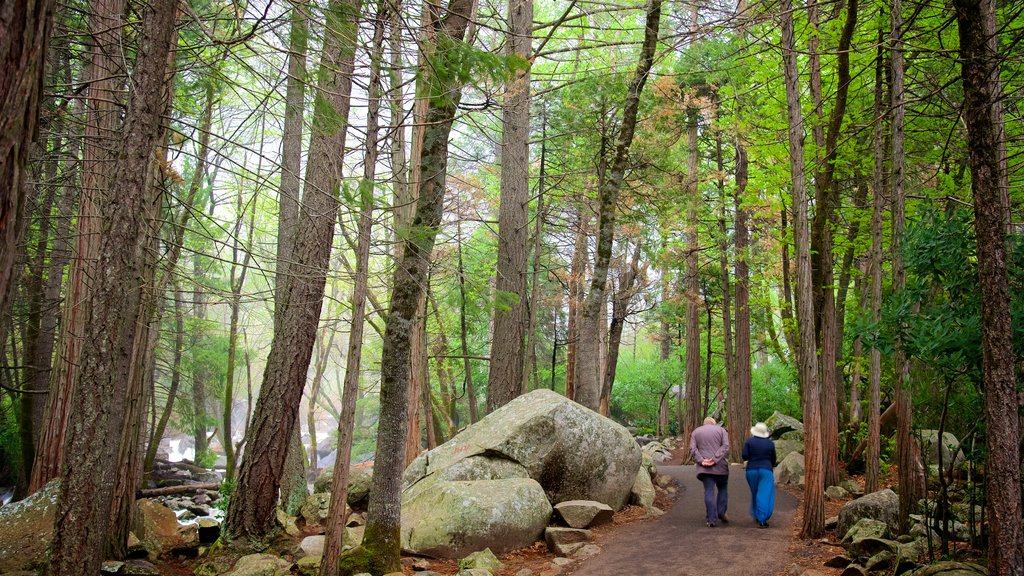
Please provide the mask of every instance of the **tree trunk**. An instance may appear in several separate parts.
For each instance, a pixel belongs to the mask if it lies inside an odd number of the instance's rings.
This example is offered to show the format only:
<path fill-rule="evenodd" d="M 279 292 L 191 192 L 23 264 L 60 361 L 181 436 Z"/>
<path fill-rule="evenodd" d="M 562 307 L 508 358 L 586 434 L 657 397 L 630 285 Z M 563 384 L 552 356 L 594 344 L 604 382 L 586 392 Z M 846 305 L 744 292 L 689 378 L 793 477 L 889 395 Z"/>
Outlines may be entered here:
<path fill-rule="evenodd" d="M 580 305 L 586 268 L 588 235 L 586 229 L 588 224 L 583 214 L 584 208 L 577 205 L 577 227 L 568 283 L 568 311 L 565 395 L 571 399 L 575 397 L 577 384 L 576 361 L 580 338 Z"/>
<path fill-rule="evenodd" d="M 530 297 L 528 303 L 528 318 L 526 356 L 527 367 L 524 371 L 521 393 L 525 393 L 531 389 L 539 388 L 538 376 L 537 345 L 537 326 L 540 295 L 540 274 L 543 226 L 546 213 L 544 190 L 546 173 L 546 127 L 547 121 L 546 113 L 542 119 L 542 130 L 537 205 L 533 235 L 532 276 L 530 287 Z M 533 381 L 531 387 L 529 382 L 532 374 Z"/>
<path fill-rule="evenodd" d="M 466 393 L 470 423 L 475 423 L 478 419 L 478 403 L 473 382 L 471 361 L 469 356 L 468 343 L 467 318 L 464 265 L 462 252 L 461 229 L 460 224 L 457 232 L 458 244 L 458 270 L 460 301 L 460 333 L 461 349 L 463 356 L 464 378 L 464 389 Z"/>
<path fill-rule="evenodd" d="M 152 184 L 150 165 L 160 132 L 161 117 L 165 107 L 166 69 L 174 32 L 177 2 L 156 3 L 144 16 L 138 54 L 131 85 L 133 90 L 126 116 L 123 147 L 113 168 L 111 181 L 118 183 L 117 200 L 98 203 L 105 226 L 98 240 L 98 259 L 87 312 L 91 320 L 84 334 L 77 387 L 73 403 L 67 454 L 63 467 L 61 492 L 58 498 L 50 573 L 63 575 L 91 575 L 100 571 L 117 471 L 111 463 L 116 461 L 120 444 L 109 440 L 121 433 L 129 383 L 124 376 L 130 372 L 137 323 L 141 305 L 141 287 L 123 278 L 143 276 L 147 249 L 146 226 L 141 215 L 160 205 L 160 188 Z"/>
<path fill-rule="evenodd" d="M 36 460 L 29 485 L 29 493 L 34 492 L 60 474 L 78 370 L 85 326 L 89 323 L 87 302 L 96 258 L 101 222 L 97 214 L 97 199 L 108 187 L 109 170 L 114 158 L 109 143 L 119 141 L 118 87 L 123 80 L 121 63 L 112 55 L 119 51 L 121 43 L 121 16 L 124 11 L 124 0 L 98 0 L 90 5 L 87 39 L 93 42 L 87 47 L 88 61 L 82 70 L 82 83 L 86 85 L 84 102 L 85 122 L 81 169 L 81 191 L 76 221 L 77 229 L 73 261 L 66 290 L 58 353 L 51 369 L 46 421 L 46 427 L 36 447 Z"/>
<path fill-rule="evenodd" d="M 700 313 L 701 305 L 699 274 L 699 254 L 700 248 L 697 233 L 697 206 L 699 202 L 698 189 L 699 178 L 698 174 L 699 166 L 697 111 L 691 108 L 687 111 L 688 119 L 688 131 L 687 157 L 688 171 L 685 183 L 685 195 L 688 205 L 685 228 L 687 241 L 685 290 L 686 294 L 686 341 L 685 364 L 686 415 L 683 430 L 683 445 L 688 447 L 693 430 L 700 426 L 703 417 L 700 390 Z M 689 462 L 690 458 L 684 454 L 684 462 Z"/>
<path fill-rule="evenodd" d="M 8 6 L 0 23 L 0 75 L 8 79 L 0 84 L 0 317 L 9 308 L 15 257 L 19 240 L 17 233 L 26 210 L 22 175 L 31 144 L 35 138 L 48 43 L 53 22 L 53 2 L 49 0 L 26 0 Z"/>
<path fill-rule="evenodd" d="M 184 347 L 184 316 L 183 303 L 184 295 L 179 286 L 175 283 L 173 294 L 175 310 L 175 331 L 173 357 L 171 367 L 171 378 L 164 407 L 159 420 L 150 436 L 149 445 L 145 456 L 143 469 L 145 475 L 152 471 L 157 451 L 164 432 L 173 412 L 173 408 L 180 384 L 182 352 Z"/>
<path fill-rule="evenodd" d="M 735 350 L 736 364 L 734 381 L 735 391 L 730 391 L 729 400 L 735 402 L 734 419 L 730 421 L 730 431 L 738 429 L 736 444 L 742 448 L 743 441 L 751 425 L 752 403 L 751 348 L 750 342 L 749 271 L 747 262 L 748 256 L 749 234 L 747 222 L 747 211 L 743 204 L 748 178 L 748 158 L 745 145 L 741 138 L 737 137 L 736 146 L 736 189 L 733 198 L 735 209 L 735 262 L 734 266 L 735 280 L 736 345 Z M 770 323 L 774 320 L 769 316 Z"/>
<path fill-rule="evenodd" d="M 905 110 L 903 44 L 902 0 L 894 0 L 891 9 L 892 28 L 891 39 L 892 119 L 892 236 L 893 290 L 898 293 L 906 287 L 906 273 L 902 255 L 902 244 L 906 226 L 905 221 L 904 124 Z M 895 399 L 897 406 L 897 445 L 899 480 L 899 518 L 900 532 L 905 533 L 909 528 L 909 516 L 916 508 L 918 500 L 923 496 L 923 482 L 915 453 L 912 431 L 913 409 L 909 378 L 909 361 L 898 329 L 894 354 L 895 388 Z"/>
<path fill-rule="evenodd" d="M 251 256 L 255 229 L 255 210 L 253 210 L 250 220 L 246 245 L 241 247 L 244 252 L 240 266 L 240 271 L 235 272 L 239 264 L 239 239 L 241 235 L 241 223 L 245 210 L 241 195 L 239 194 L 236 209 L 238 220 L 233 236 L 235 240 L 233 245 L 229 284 L 231 288 L 230 311 L 228 341 L 228 353 L 225 380 L 223 407 L 221 422 L 222 436 L 222 444 L 225 454 L 226 467 L 225 481 L 233 481 L 237 464 L 237 455 L 234 449 L 233 426 L 234 391 L 242 290 L 244 286 Z M 315 441 L 311 451 L 315 454 Z"/>
<path fill-rule="evenodd" d="M 1007 270 L 1006 230 L 1010 220 L 1010 213 L 1004 199 L 1009 185 L 1004 156 L 1005 129 L 1003 122 L 995 9 L 994 0 L 956 0 L 954 4 L 959 28 L 961 65 L 964 93 L 963 116 L 967 125 L 982 310 L 983 375 L 988 452 L 986 481 L 990 538 L 988 548 L 989 568 L 994 575 L 1024 576 L 1024 530 L 1022 523 L 1018 404 Z"/>
<path fill-rule="evenodd" d="M 622 262 L 629 267 L 620 271 L 618 288 L 613 297 L 612 305 L 613 310 L 611 322 L 608 332 L 607 358 L 600 401 L 602 415 L 609 416 L 610 412 L 610 397 L 614 383 L 622 334 L 629 311 L 629 305 L 636 292 L 636 286 L 641 274 L 640 262 L 642 242 L 638 240 L 631 258 L 628 263 Z"/>
<path fill-rule="evenodd" d="M 282 469 L 297 417 L 319 321 L 335 226 L 354 65 L 356 26 L 361 6 L 360 0 L 332 1 L 327 9 L 326 36 L 320 65 L 306 176 L 306 187 L 300 211 L 295 260 L 289 266 L 291 279 L 287 284 L 284 318 L 275 334 L 267 360 L 263 382 L 247 436 L 248 449 L 239 471 L 238 486 L 229 506 L 227 517 L 227 532 L 230 538 L 240 543 L 261 541 L 272 531 Z"/>
<path fill-rule="evenodd" d="M 873 206 L 871 222 L 871 232 L 872 242 L 870 256 L 871 284 L 870 317 L 877 330 L 881 317 L 882 293 L 882 222 L 885 198 L 884 188 L 885 166 L 882 113 L 885 72 L 884 68 L 882 32 L 880 29 L 875 70 L 874 105 L 875 124 L 873 131 L 873 153 L 874 157 L 873 180 Z M 878 489 L 880 465 L 880 399 L 881 377 L 881 353 L 876 338 L 872 338 L 869 354 L 869 392 L 867 452 L 865 470 L 865 489 L 868 494 Z"/>
<path fill-rule="evenodd" d="M 644 39 L 636 71 L 629 84 L 613 160 L 610 170 L 599 191 L 599 224 L 593 278 L 583 306 L 577 364 L 581 364 L 580 359 L 595 359 L 599 357 L 599 334 L 598 327 L 601 307 L 606 305 L 605 291 L 616 220 L 617 201 L 628 164 L 628 153 L 636 128 L 640 97 L 650 71 L 656 46 L 661 12 L 661 0 L 651 0 L 648 4 Z M 574 399 L 581 404 L 594 410 L 598 408 L 600 396 L 600 372 L 598 363 L 593 369 L 577 370 L 578 385 L 574 391 Z"/>
<path fill-rule="evenodd" d="M 798 359 L 800 380 L 803 384 L 806 483 L 804 492 L 802 538 L 817 538 L 824 532 L 824 491 L 823 480 L 817 357 L 815 353 L 815 339 L 810 244 L 808 218 L 808 202 L 805 177 L 803 139 L 803 118 L 800 106 L 797 63 L 791 0 L 782 0 L 781 8 L 783 55 L 787 101 L 789 135 L 790 165 L 792 181 L 798 300 L 799 344 Z"/>
<path fill-rule="evenodd" d="M 442 95 L 429 98 L 420 159 L 423 177 L 411 229 L 401 241 L 402 257 L 393 274 L 391 308 L 387 319 L 381 361 L 380 412 L 377 439 L 377 453 L 391 456 L 376 460 L 369 501 L 364 538 L 361 546 L 340 560 L 341 574 L 394 572 L 400 570 L 400 512 L 401 480 L 406 447 L 408 394 L 415 391 L 410 389 L 411 328 L 424 296 L 423 284 L 427 278 L 427 268 L 444 209 L 444 194 L 448 155 L 448 139 L 461 94 L 461 87 L 456 79 L 431 78 L 436 87 L 430 93 Z M 439 46 L 463 40 L 469 23 L 473 0 L 452 0 L 444 17 L 437 20 L 434 27 Z M 453 55 L 439 49 L 433 56 L 440 59 L 439 66 L 451 66 L 446 60 Z"/>
<path fill-rule="evenodd" d="M 294 261 L 301 199 L 301 184 L 300 179 L 307 66 L 306 58 L 309 32 L 308 19 L 305 6 L 300 2 L 291 2 L 286 89 L 281 155 L 281 170 L 278 199 L 279 211 L 277 233 L 274 321 L 275 333 L 280 330 L 287 304 L 289 273 L 289 263 Z"/>
<path fill-rule="evenodd" d="M 487 401 L 488 413 L 509 402 L 521 393 L 524 367 L 524 330 L 526 322 L 529 184 L 530 72 L 527 66 L 517 71 L 507 85 L 502 115 L 501 182 L 498 231 L 498 255 L 496 275 L 496 294 Z M 508 55 L 528 60 L 532 54 L 533 0 L 510 0 L 508 4 L 508 26 L 506 48 Z"/>

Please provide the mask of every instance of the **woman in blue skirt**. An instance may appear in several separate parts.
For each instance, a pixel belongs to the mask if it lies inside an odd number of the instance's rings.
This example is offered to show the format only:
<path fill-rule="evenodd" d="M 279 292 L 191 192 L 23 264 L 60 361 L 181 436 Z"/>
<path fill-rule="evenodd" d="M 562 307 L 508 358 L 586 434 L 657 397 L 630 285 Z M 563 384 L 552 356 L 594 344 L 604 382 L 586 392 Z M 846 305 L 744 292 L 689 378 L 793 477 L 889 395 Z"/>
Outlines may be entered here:
<path fill-rule="evenodd" d="M 751 513 L 760 528 L 768 528 L 768 523 L 774 508 L 774 475 L 773 470 L 776 465 L 776 449 L 773 441 L 769 438 L 770 434 L 765 423 L 760 422 L 750 429 L 751 437 L 746 440 L 742 449 L 742 459 L 747 461 L 746 472 L 746 478 L 751 491 Z"/>

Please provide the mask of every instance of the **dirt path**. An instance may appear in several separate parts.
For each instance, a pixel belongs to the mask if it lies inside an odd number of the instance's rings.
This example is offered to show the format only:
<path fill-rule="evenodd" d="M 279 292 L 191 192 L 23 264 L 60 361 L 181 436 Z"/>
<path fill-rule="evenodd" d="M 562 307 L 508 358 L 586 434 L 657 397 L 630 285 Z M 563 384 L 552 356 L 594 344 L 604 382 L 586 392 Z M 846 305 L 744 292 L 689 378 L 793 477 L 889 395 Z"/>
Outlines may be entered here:
<path fill-rule="evenodd" d="M 775 510 L 768 529 L 759 529 L 749 513 L 750 495 L 742 467 L 732 466 L 730 471 L 728 523 L 721 523 L 715 528 L 706 528 L 702 486 L 696 478 L 695 466 L 659 466 L 659 472 L 670 475 L 678 481 L 680 488 L 679 498 L 670 511 L 658 519 L 626 525 L 610 534 L 600 544 L 603 552 L 577 565 L 570 573 L 575 576 L 669 575 L 682 576 L 771 576 L 788 562 L 788 547 L 791 542 L 791 525 L 797 503 L 795 498 L 783 491 L 776 490 Z"/>

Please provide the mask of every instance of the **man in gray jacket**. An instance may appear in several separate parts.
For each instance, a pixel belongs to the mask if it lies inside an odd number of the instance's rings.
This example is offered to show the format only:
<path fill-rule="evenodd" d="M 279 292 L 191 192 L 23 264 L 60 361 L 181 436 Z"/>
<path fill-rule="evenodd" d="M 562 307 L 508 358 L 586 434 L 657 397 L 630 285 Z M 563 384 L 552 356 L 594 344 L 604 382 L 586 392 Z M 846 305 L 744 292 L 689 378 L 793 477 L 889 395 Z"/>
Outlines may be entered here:
<path fill-rule="evenodd" d="M 704 486 L 707 526 L 714 527 L 720 521 L 728 523 L 726 515 L 728 500 L 727 487 L 728 483 L 729 465 L 727 458 L 729 447 L 728 435 L 725 428 L 717 425 L 714 418 L 706 417 L 702 425 L 692 432 L 690 442 L 690 450 L 698 469 L 697 477 Z"/>

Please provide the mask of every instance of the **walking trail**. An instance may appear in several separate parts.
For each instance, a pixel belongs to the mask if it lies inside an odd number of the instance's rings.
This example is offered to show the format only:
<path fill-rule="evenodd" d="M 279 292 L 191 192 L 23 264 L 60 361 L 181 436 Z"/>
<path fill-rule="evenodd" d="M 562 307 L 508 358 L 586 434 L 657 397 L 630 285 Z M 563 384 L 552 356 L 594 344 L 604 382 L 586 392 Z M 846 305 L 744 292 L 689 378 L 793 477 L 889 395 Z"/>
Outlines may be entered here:
<path fill-rule="evenodd" d="M 750 515 L 750 493 L 742 466 L 730 466 L 728 517 L 730 521 L 712 528 L 706 527 L 702 485 L 696 478 L 695 466 L 658 466 L 659 472 L 673 477 L 679 483 L 679 493 L 673 508 L 655 520 L 632 523 L 617 529 L 600 542 L 602 552 L 578 565 L 570 574 L 577 576 L 665 575 L 682 576 L 771 576 L 781 571 L 789 560 L 788 548 L 792 540 L 792 523 L 797 504 L 796 498 L 777 488 L 774 514 L 769 522 L 770 528 L 761 530 Z"/>

